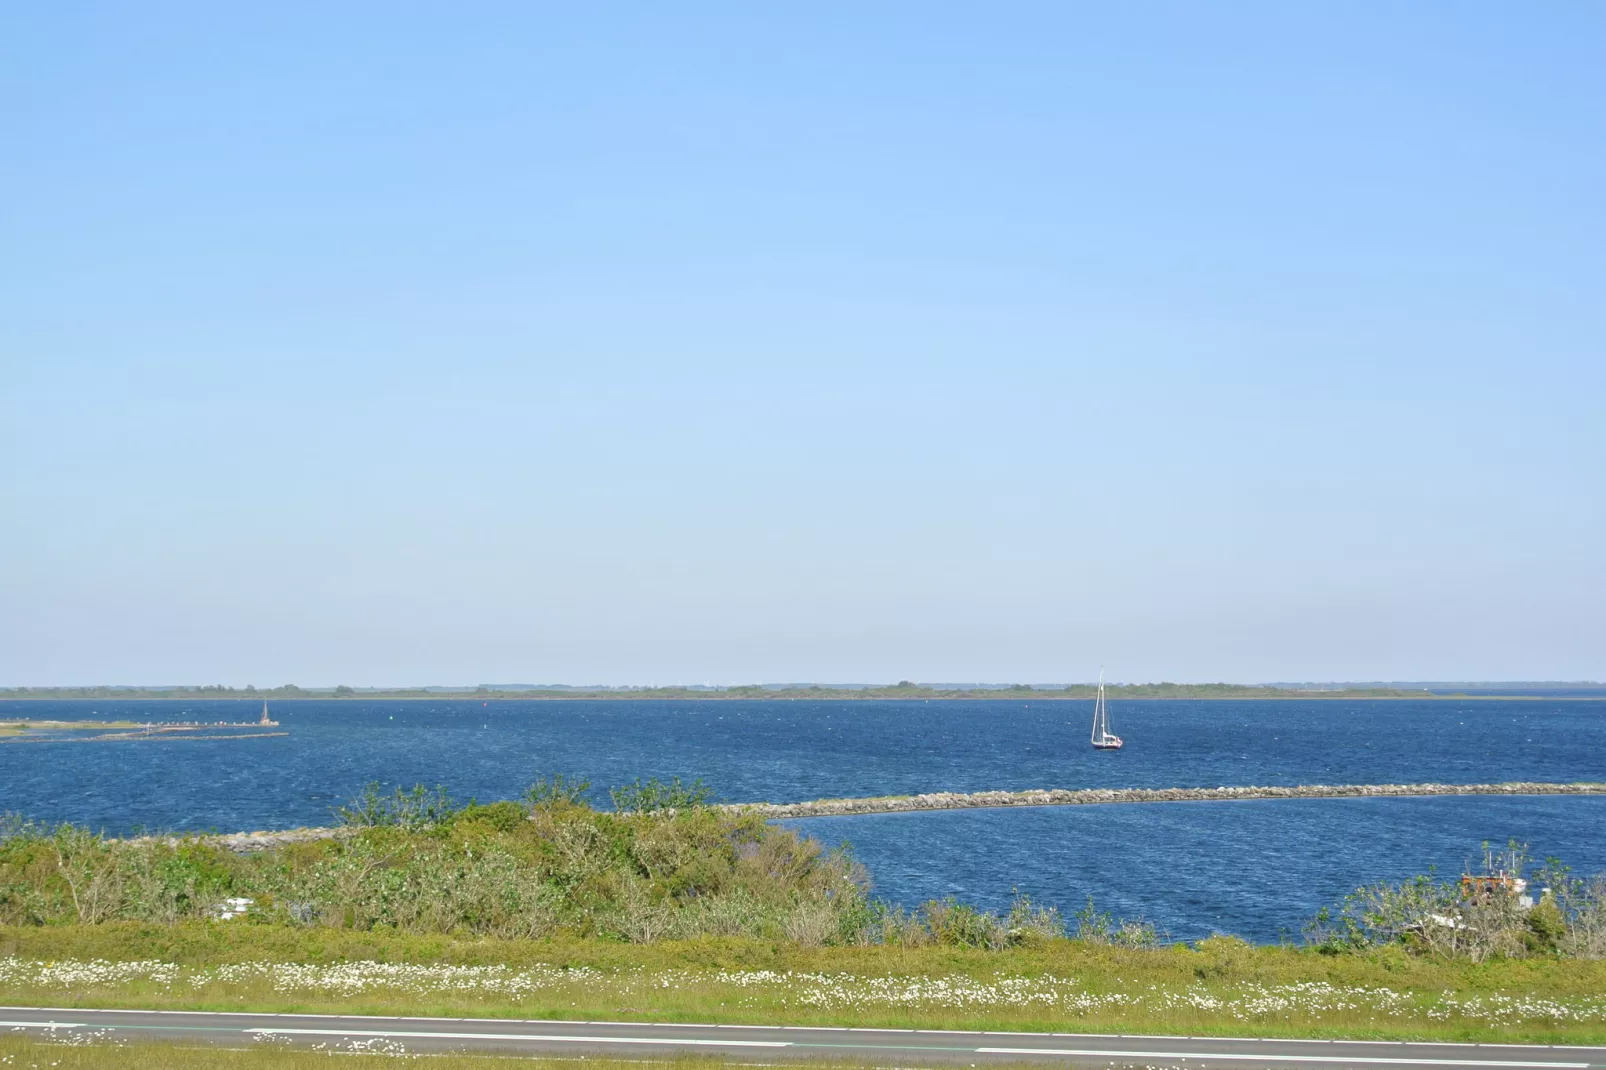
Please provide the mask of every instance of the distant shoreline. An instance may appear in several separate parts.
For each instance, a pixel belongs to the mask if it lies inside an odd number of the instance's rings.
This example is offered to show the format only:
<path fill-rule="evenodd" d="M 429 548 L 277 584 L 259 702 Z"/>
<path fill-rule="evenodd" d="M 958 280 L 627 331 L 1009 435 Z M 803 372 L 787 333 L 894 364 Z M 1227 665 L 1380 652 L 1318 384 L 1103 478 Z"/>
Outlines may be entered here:
<path fill-rule="evenodd" d="M 962 691 L 890 688 L 848 689 L 687 691 L 682 689 L 647 689 L 624 691 L 559 691 L 537 690 L 468 692 L 368 691 L 341 693 L 311 690 L 238 692 L 160 691 L 90 691 L 83 689 L 0 691 L 0 701 L 113 702 L 179 701 L 188 702 L 421 701 L 447 702 L 652 701 L 707 702 L 746 701 L 1001 701 L 1018 702 L 1089 701 L 1095 697 L 1096 687 L 1080 685 L 1069 689 L 1048 691 L 1001 689 Z M 1550 694 L 1491 694 L 1370 689 L 1335 691 L 1307 691 L 1261 688 L 1225 688 L 1152 685 L 1136 685 L 1129 687 L 1106 686 L 1111 701 L 1331 701 L 1335 700 L 1440 701 L 1604 701 L 1606 695 Z"/>

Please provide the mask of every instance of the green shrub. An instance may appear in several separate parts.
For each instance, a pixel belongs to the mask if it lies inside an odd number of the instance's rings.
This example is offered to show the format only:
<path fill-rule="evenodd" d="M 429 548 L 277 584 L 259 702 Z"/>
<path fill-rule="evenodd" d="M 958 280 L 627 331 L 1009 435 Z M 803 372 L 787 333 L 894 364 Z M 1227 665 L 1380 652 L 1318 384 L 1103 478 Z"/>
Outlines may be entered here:
<path fill-rule="evenodd" d="M 512 832 L 529 818 L 526 809 L 517 803 L 506 800 L 484 805 L 472 802 L 452 815 L 451 822 L 455 825 L 469 826 L 477 822 L 501 832 Z"/>
<path fill-rule="evenodd" d="M 1566 867 L 1553 860 L 1539 873 L 1538 880 L 1550 888 L 1549 900 L 1561 918 L 1562 931 L 1556 940 L 1556 951 L 1571 958 L 1606 959 L 1606 874 L 1597 875 L 1588 881 L 1574 877 Z"/>
<path fill-rule="evenodd" d="M 1306 941 L 1319 950 L 1336 953 L 1396 944 L 1420 955 L 1482 962 L 1491 959 L 1558 954 L 1581 958 L 1606 958 L 1606 876 L 1587 883 L 1572 877 L 1566 868 L 1553 860 L 1540 870 L 1532 884 L 1551 888 L 1536 905 L 1526 905 L 1514 890 L 1471 891 L 1458 882 L 1440 881 L 1430 873 L 1399 882 L 1386 882 L 1358 889 L 1336 907 L 1323 909 L 1306 928 Z M 1484 871 L 1520 878 L 1526 863 L 1525 849 L 1514 841 L 1501 851 L 1485 846 Z"/>
<path fill-rule="evenodd" d="M 341 810 L 345 825 L 340 835 L 249 853 L 230 853 L 213 840 L 183 839 L 112 840 L 68 824 L 50 830 L 16 826 L 0 844 L 0 923 L 18 925 L 136 921 L 164 924 L 215 917 L 222 900 L 237 896 L 253 901 L 243 924 L 512 938 L 542 937 L 559 933 L 641 942 L 669 937 L 744 936 L 814 945 L 856 941 L 867 916 L 864 873 L 844 851 L 831 851 L 751 814 L 708 808 L 701 784 L 642 786 L 643 807 L 600 813 L 579 800 L 583 784 L 553 779 L 525 794 L 530 807 L 511 801 L 453 807 L 443 788 L 385 792 L 373 784 Z"/>
<path fill-rule="evenodd" d="M 655 778 L 643 781 L 639 778 L 631 784 L 611 789 L 609 794 L 617 812 L 649 813 L 667 810 L 681 810 L 699 808 L 708 802 L 712 791 L 699 778 L 686 785 L 677 776 L 666 785 Z"/>
<path fill-rule="evenodd" d="M 1066 932 L 1064 921 L 1057 908 L 1042 908 L 1034 906 L 1029 896 L 1017 894 L 1010 911 L 1004 922 L 1007 941 L 1012 945 L 1029 945 L 1064 937 Z"/>
<path fill-rule="evenodd" d="M 417 829 L 433 826 L 449 819 L 456 812 L 444 788 L 436 786 L 433 790 L 418 784 L 406 792 L 398 786 L 387 796 L 378 782 L 370 782 L 349 804 L 335 809 L 334 813 L 341 825 L 349 828 L 394 827 Z"/>
<path fill-rule="evenodd" d="M 1226 934 L 1216 933 L 1195 943 L 1194 949 L 1197 959 L 1194 964 L 1195 976 L 1202 978 L 1209 978 L 1241 974 L 1254 955 L 1254 947 L 1240 938 Z"/>
<path fill-rule="evenodd" d="M 1155 926 L 1141 918 L 1135 920 L 1119 919 L 1096 908 L 1093 898 L 1089 895 L 1083 908 L 1074 915 L 1076 926 L 1072 937 L 1080 942 L 1137 949 L 1158 947 L 1163 941 Z"/>
<path fill-rule="evenodd" d="M 524 801 L 529 809 L 546 808 L 563 805 L 581 806 L 586 804 L 587 793 L 592 785 L 587 780 L 566 778 L 564 774 L 559 773 L 549 777 L 539 776 L 525 792 Z"/>
<path fill-rule="evenodd" d="M 945 946 L 992 949 L 1003 947 L 1007 942 L 1005 926 L 995 914 L 982 911 L 949 898 L 941 901 L 929 901 L 921 909 L 925 925 L 935 943 Z"/>

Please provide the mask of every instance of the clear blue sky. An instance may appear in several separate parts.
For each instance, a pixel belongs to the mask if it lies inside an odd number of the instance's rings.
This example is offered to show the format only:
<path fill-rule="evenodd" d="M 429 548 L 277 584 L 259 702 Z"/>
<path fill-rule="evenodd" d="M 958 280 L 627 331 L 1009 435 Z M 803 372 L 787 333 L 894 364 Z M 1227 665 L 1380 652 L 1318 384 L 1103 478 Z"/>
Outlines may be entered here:
<path fill-rule="evenodd" d="M 1189 679 L 1606 678 L 1606 4 L 1578 3 L 893 4 L 9 4 L 0 24 L 0 684 L 219 682 L 233 684 L 986 680 Z"/>

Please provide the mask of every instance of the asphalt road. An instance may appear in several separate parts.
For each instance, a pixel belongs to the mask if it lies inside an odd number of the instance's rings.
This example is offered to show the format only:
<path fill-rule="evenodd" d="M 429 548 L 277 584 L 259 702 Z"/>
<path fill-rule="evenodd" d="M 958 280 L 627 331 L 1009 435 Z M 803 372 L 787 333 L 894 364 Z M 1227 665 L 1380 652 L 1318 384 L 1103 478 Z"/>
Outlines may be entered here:
<path fill-rule="evenodd" d="M 148 1039 L 217 1043 L 235 1047 L 268 1044 L 322 1045 L 325 1049 L 422 1052 L 458 1050 L 553 1055 L 669 1056 L 679 1052 L 721 1053 L 743 1063 L 834 1060 L 904 1066 L 1032 1062 L 1105 1067 L 1115 1064 L 1207 1070 L 1239 1068 L 1334 1070 L 1339 1067 L 1450 1070 L 1606 1070 L 1606 1047 L 1300 1040 L 1058 1033 L 1034 1033 L 519 1020 L 0 1007 L 0 1032 L 124 1040 Z"/>

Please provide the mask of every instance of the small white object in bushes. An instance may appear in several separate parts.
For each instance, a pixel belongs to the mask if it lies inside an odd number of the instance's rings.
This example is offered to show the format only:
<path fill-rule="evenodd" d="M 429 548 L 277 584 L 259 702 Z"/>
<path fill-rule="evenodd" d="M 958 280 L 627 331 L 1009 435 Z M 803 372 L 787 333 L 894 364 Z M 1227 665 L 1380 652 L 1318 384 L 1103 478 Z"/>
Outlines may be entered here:
<path fill-rule="evenodd" d="M 254 904 L 254 900 L 250 898 L 237 897 L 224 900 L 215 907 L 213 913 L 214 918 L 218 920 L 228 920 L 246 914 Z"/>

